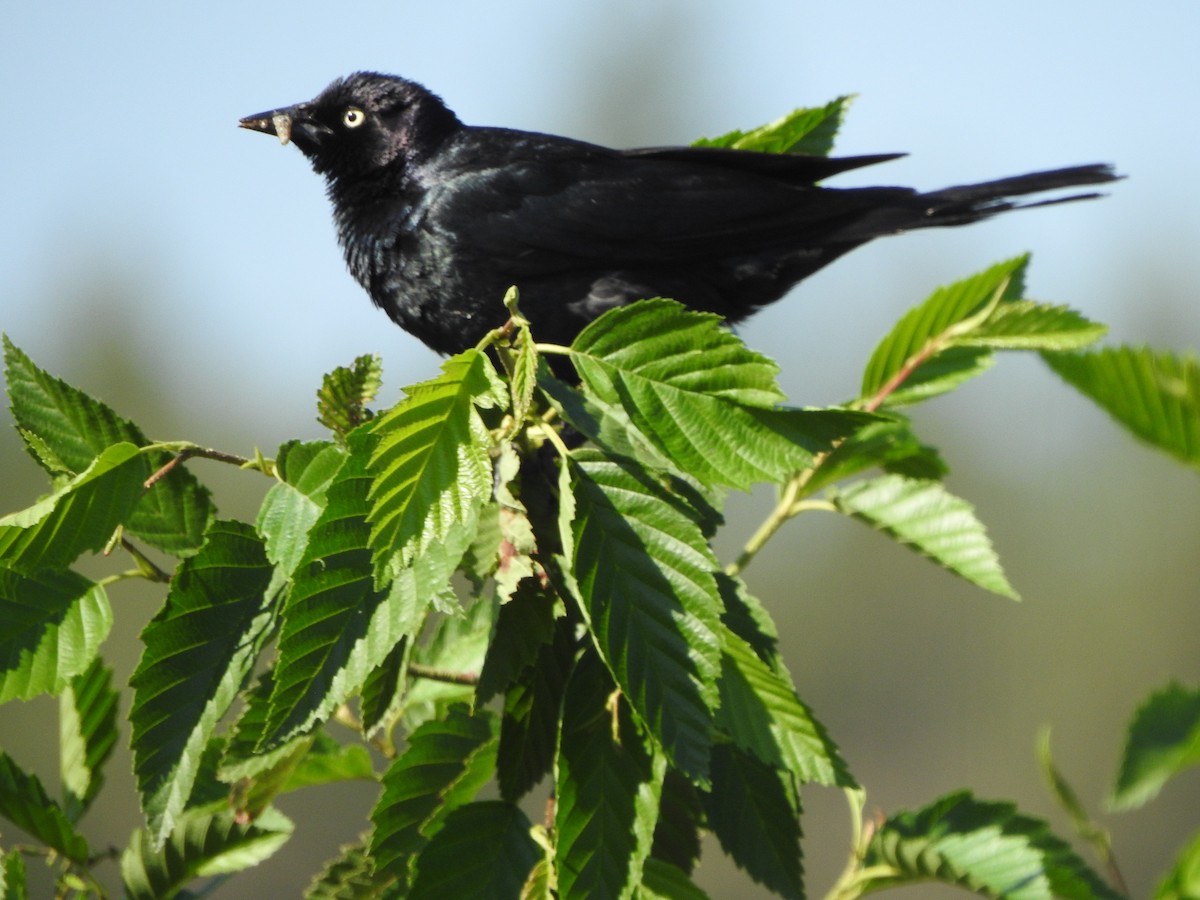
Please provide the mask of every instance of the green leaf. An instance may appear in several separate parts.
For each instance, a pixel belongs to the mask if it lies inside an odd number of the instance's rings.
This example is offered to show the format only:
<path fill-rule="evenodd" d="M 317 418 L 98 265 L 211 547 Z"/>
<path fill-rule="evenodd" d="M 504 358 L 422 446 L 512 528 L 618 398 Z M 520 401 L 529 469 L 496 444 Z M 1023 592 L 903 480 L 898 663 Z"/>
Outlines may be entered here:
<path fill-rule="evenodd" d="M 118 735 L 116 720 L 118 693 L 111 687 L 112 671 L 97 657 L 85 671 L 73 679 L 60 698 L 60 768 L 66 814 L 71 821 L 77 821 L 91 804 L 104 781 L 101 770 L 115 746 Z"/>
<path fill-rule="evenodd" d="M 26 871 L 22 855 L 19 850 L 14 850 L 0 858 L 0 900 L 28 900 L 28 888 L 26 876 Z"/>
<path fill-rule="evenodd" d="M 395 566 L 408 566 L 429 548 L 447 543 L 453 534 L 472 533 L 481 509 L 492 493 L 492 469 L 488 449 L 492 440 L 476 408 L 503 404 L 507 397 L 486 355 L 471 349 L 446 361 L 440 377 L 406 389 L 407 398 L 374 421 L 371 431 L 378 439 L 370 460 L 370 541 L 378 582 Z"/>
<path fill-rule="evenodd" d="M 352 780 L 374 781 L 376 777 L 370 753 L 366 747 L 360 744 L 340 744 L 331 737 L 323 733 L 316 733 L 309 749 L 292 772 L 280 793 L 284 793 L 306 787 Z"/>
<path fill-rule="evenodd" d="M 957 341 L 961 345 L 988 347 L 994 349 L 1058 351 L 1076 350 L 1102 338 L 1109 331 L 1106 325 L 1092 322 L 1068 307 L 1041 303 L 1028 300 L 1012 300 L 1000 304 L 982 325 Z"/>
<path fill-rule="evenodd" d="M 716 684 L 720 663 L 719 620 L 721 602 L 714 575 L 719 567 L 697 524 L 683 513 L 661 486 L 631 464 L 610 460 L 592 451 L 575 451 L 568 461 L 575 516 L 563 538 L 564 546 L 573 548 L 570 559 L 580 603 L 598 649 L 628 701 L 677 767 L 699 783 L 706 782 L 713 713 L 718 701 Z"/>
<path fill-rule="evenodd" d="M 826 731 L 797 696 L 789 678 L 783 673 L 776 672 L 758 657 L 750 645 L 728 630 L 723 630 L 722 676 L 720 681 L 721 701 L 717 717 L 719 725 L 728 732 L 735 744 L 771 767 L 789 772 L 800 781 L 854 788 L 856 783 Z"/>
<path fill-rule="evenodd" d="M 1130 809 L 1139 807 L 1155 797 L 1169 778 L 1200 762 L 1200 691 L 1172 683 L 1163 689 L 1151 695 L 1136 712 L 1128 729 L 1118 777 L 1110 802 L 1114 809 Z"/>
<path fill-rule="evenodd" d="M 476 691 L 475 704 L 482 706 L 495 696 L 506 691 L 525 669 L 537 664 L 541 648 L 555 638 L 557 617 L 562 612 L 562 604 L 552 591 L 540 585 L 532 579 L 524 579 L 509 602 L 500 605 Z"/>
<path fill-rule="evenodd" d="M 949 471 L 936 448 L 920 443 L 907 420 L 892 411 L 894 418 L 869 423 L 851 435 L 835 448 L 815 471 L 807 486 L 807 491 L 810 495 L 829 484 L 848 478 L 866 469 L 877 467 L 891 473 L 918 479 L 941 481 Z"/>
<path fill-rule="evenodd" d="M 854 95 L 843 95 L 821 107 L 799 108 L 772 122 L 746 132 L 736 130 L 715 138 L 696 140 L 692 146 L 724 147 L 773 153 L 795 153 L 826 156 L 831 152 L 836 134 L 841 125 L 846 110 Z"/>
<path fill-rule="evenodd" d="M 103 587 L 72 571 L 48 571 L 27 575 L 0 566 L 0 620 L 5 624 L 0 630 L 0 702 L 16 699 L 28 700 L 41 694 L 58 694 L 78 675 L 87 669 L 112 626 L 112 611 Z"/>
<path fill-rule="evenodd" d="M 1196 833 L 1180 852 L 1176 859 L 1159 884 L 1154 895 L 1154 900 L 1193 900 L 1200 895 L 1200 833 Z"/>
<path fill-rule="evenodd" d="M 184 816 L 170 832 L 166 845 L 155 851 L 153 838 L 144 830 L 136 830 L 121 859 L 121 874 L 126 893 L 134 900 L 162 900 L 176 896 L 193 878 L 233 873 L 254 865 L 270 857 L 290 836 L 294 825 L 276 810 L 269 810 L 253 823 L 238 823 L 235 812 L 226 809 L 215 812 L 197 811 Z"/>
<path fill-rule="evenodd" d="M 990 351 L 981 347 L 954 346 L 956 341 L 973 337 L 1003 303 L 1020 300 L 1023 290 L 1023 278 L 1028 259 L 1027 255 L 998 264 L 979 274 L 936 290 L 926 301 L 909 311 L 875 349 L 864 372 L 861 397 L 868 399 L 886 395 L 887 405 L 894 406 L 924 400 L 953 388 L 991 366 Z"/>
<path fill-rule="evenodd" d="M 374 400 L 382 382 L 382 360 L 377 354 L 358 356 L 350 367 L 339 367 L 324 376 L 321 388 L 317 392 L 317 421 L 330 430 L 339 441 L 343 443 L 348 434 L 364 422 L 372 418 L 372 412 L 366 407 Z"/>
<path fill-rule="evenodd" d="M 704 822 L 704 813 L 699 793 L 677 770 L 668 769 L 664 778 L 660 798 L 660 806 L 648 866 L 652 860 L 668 863 L 689 877 L 701 858 L 701 832 Z"/>
<path fill-rule="evenodd" d="M 402 640 L 419 632 L 429 607 L 444 590 L 471 535 L 454 526 L 443 544 L 431 545 L 398 572 L 388 591 L 377 590 L 372 575 L 366 518 L 369 477 L 365 466 L 374 439 L 361 429 L 348 437 L 351 452 L 326 493 L 326 506 L 309 532 L 307 546 L 282 612 L 275 685 L 260 751 L 309 729 L 357 691 Z"/>
<path fill-rule="evenodd" d="M 38 778 L 25 772 L 5 753 L 0 750 L 0 814 L 15 825 L 75 863 L 85 864 L 90 856 L 87 841 L 75 829 L 61 807 L 51 799 Z"/>
<path fill-rule="evenodd" d="M 1053 370 L 1066 381 L 1092 400 L 1137 437 L 1194 468 L 1200 468 L 1200 359 L 1191 354 L 1181 355 L 1144 348 L 1126 346 L 1079 354 L 1047 353 L 1042 356 Z"/>
<path fill-rule="evenodd" d="M 373 862 L 363 841 L 341 848 L 341 855 L 327 865 L 323 872 L 318 875 L 305 893 L 305 900 L 379 900 L 392 895 L 395 878 L 375 871 Z"/>
<path fill-rule="evenodd" d="M 754 879 L 784 897 L 803 898 L 803 870 L 800 844 L 799 801 L 793 782 L 786 772 L 780 772 L 735 748 L 721 743 L 713 749 L 711 792 L 701 795 L 709 826 L 716 835 L 726 853 Z"/>
<path fill-rule="evenodd" d="M 492 900 L 496 898 L 517 897 L 534 866 L 542 856 L 540 848 L 530 835 L 531 823 L 519 808 L 500 801 L 482 801 L 465 805 L 451 812 L 442 828 L 420 855 L 416 878 L 409 896 L 410 900 L 443 900 L 451 897 L 457 900 Z"/>
<path fill-rule="evenodd" d="M 1020 599 L 1005 577 L 984 528 L 967 502 L 951 494 L 938 482 L 915 480 L 896 475 L 886 475 L 855 483 L 837 491 L 831 498 L 839 511 L 855 517 L 909 546 L 939 565 L 984 589 L 1015 600 Z"/>
<path fill-rule="evenodd" d="M 250 673 L 262 645 L 272 631 L 271 599 L 265 595 L 273 573 L 260 539 L 248 524 L 217 520 L 210 526 L 203 549 L 180 566 L 172 581 L 166 604 L 143 631 L 144 654 L 130 681 L 135 693 L 130 714 L 135 777 L 152 840 L 158 845 L 170 835 L 193 787 L 203 750 Z"/>
<path fill-rule="evenodd" d="M 500 744 L 497 759 L 497 778 L 502 798 L 513 803 L 535 786 L 551 769 L 559 736 L 563 697 L 576 652 L 573 625 L 564 619 L 555 630 L 553 643 L 541 644 L 534 660 L 523 671 L 520 678 L 507 689 L 500 733 Z"/>
<path fill-rule="evenodd" d="M 116 528 L 126 520 L 142 493 L 140 468 L 137 448 L 126 442 L 105 449 L 83 472 L 31 507 L 0 518 L 0 564 L 26 573 L 69 567 L 83 551 L 99 551 L 110 541 Z"/>
<path fill-rule="evenodd" d="M 141 448 L 151 443 L 135 424 L 117 415 L 111 408 L 36 367 L 30 358 L 3 337 L 6 379 L 14 418 L 40 464 L 56 475 L 55 466 L 47 465 L 47 453 L 72 472 L 83 472 L 106 448 L 125 441 Z M 177 555 L 185 555 L 200 547 L 205 529 L 215 513 L 209 493 L 183 466 L 177 466 L 143 495 L 126 524 L 127 530 L 159 549 Z M 173 458 L 170 453 L 161 451 L 141 455 L 139 479 L 143 481 Z M 29 436 L 34 435 L 41 450 L 32 445 Z"/>
<path fill-rule="evenodd" d="M 410 735 L 408 747 L 383 776 L 383 793 L 371 815 L 375 828 L 371 841 L 371 852 L 377 870 L 407 883 L 411 875 L 413 861 L 426 845 L 442 828 L 450 812 L 471 800 L 494 771 L 498 737 L 498 723 L 491 713 L 482 710 L 472 715 L 464 704 L 451 706 L 445 719 L 428 721 Z"/>
<path fill-rule="evenodd" d="M 567 685 L 556 769 L 555 809 L 556 865 L 560 896 L 629 898 L 640 881 L 642 865 L 650 852 L 666 763 L 665 756 L 639 733 L 624 702 L 596 656 L 588 653 L 579 662 Z"/>
<path fill-rule="evenodd" d="M 308 534 L 324 508 L 326 491 L 344 462 L 347 454 L 332 442 L 305 443 L 291 441 L 281 446 L 275 461 L 276 474 L 281 480 L 268 491 L 259 510 L 257 527 L 264 540 L 267 558 L 288 576 L 296 571 L 307 547 Z"/>
<path fill-rule="evenodd" d="M 412 643 L 408 638 L 403 638 L 371 672 L 366 679 L 360 692 L 361 724 L 363 735 L 369 738 L 379 735 L 389 735 L 401 712 Z"/>
<path fill-rule="evenodd" d="M 833 441 L 863 424 L 857 412 L 777 409 L 784 398 L 774 381 L 778 367 L 766 357 L 748 350 L 736 336 L 720 326 L 719 316 L 691 311 L 672 300 L 655 299 L 612 309 L 584 329 L 571 346 L 571 358 L 587 390 L 603 403 L 622 406 L 636 428 L 681 470 L 705 484 L 721 484 L 745 490 L 757 481 L 782 481 L 812 463 L 812 454 L 831 448 Z"/>
<path fill-rule="evenodd" d="M 869 845 L 862 865 L 869 870 L 880 866 L 864 887 L 866 892 L 931 880 L 958 886 L 985 896 L 1010 900 L 1117 900 L 1120 896 L 1091 871 L 1067 844 L 1051 833 L 1044 822 L 1019 814 L 1011 803 L 979 801 L 965 791 L 951 794 L 920 810 L 892 815 L 879 827 Z"/>
<path fill-rule="evenodd" d="M 415 677 L 403 697 L 402 727 L 410 731 L 431 718 L 443 717 L 450 706 L 457 703 L 473 703 L 475 688 L 469 681 L 477 677 L 483 665 L 497 606 L 491 598 L 483 597 L 478 599 L 463 612 L 456 610 L 453 614 L 439 615 L 426 639 L 414 647 L 410 667 L 410 675 L 419 667 L 443 673 L 452 673 L 466 676 L 465 683 L 453 683 L 432 678 Z"/>
<path fill-rule="evenodd" d="M 671 864 L 655 858 L 646 859 L 641 883 L 635 896 L 640 900 L 708 900 L 708 895 L 692 882 L 688 874 Z"/>

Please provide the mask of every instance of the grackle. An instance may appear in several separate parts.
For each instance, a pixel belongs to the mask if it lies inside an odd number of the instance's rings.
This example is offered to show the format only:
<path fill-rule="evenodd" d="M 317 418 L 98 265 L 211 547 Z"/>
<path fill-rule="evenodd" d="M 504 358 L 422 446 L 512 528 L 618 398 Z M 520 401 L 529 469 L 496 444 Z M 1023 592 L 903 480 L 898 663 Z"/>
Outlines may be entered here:
<path fill-rule="evenodd" d="M 968 224 L 1007 210 L 1098 196 L 1093 192 L 1020 204 L 1009 199 L 1048 190 L 1111 182 L 1117 177 L 1108 165 L 1074 166 L 923 193 L 904 187 L 824 188 L 815 182 L 848 170 L 897 158 L 901 153 L 837 158 L 693 147 L 618 150 L 557 136 L 499 128 L 464 126 L 436 95 L 410 80 L 364 71 L 334 82 L 313 100 L 243 118 L 239 125 L 295 144 L 326 180 L 340 243 L 352 275 L 393 320 L 438 352 L 453 353 L 472 345 L 507 318 L 501 299 L 509 286 L 518 286 L 521 306 L 540 340 L 569 343 L 582 327 L 612 306 L 661 295 L 736 322 L 781 297 L 793 285 L 848 251 L 877 237 L 918 228 Z"/>

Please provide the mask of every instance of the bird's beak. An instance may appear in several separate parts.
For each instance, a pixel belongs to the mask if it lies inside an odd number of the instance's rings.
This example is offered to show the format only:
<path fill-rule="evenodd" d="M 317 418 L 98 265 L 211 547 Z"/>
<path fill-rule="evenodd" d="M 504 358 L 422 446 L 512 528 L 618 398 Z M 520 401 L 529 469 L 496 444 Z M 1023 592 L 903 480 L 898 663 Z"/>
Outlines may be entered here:
<path fill-rule="evenodd" d="M 287 107 L 242 118 L 239 122 L 240 127 L 272 135 L 277 136 L 283 145 L 288 144 L 292 136 L 292 129 L 296 111 L 296 107 Z"/>

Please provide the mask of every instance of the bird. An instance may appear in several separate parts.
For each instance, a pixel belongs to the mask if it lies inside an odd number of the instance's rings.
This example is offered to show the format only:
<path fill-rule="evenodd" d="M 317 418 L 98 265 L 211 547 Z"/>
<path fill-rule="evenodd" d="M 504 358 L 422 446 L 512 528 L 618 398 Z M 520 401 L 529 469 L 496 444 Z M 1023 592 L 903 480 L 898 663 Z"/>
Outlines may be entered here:
<path fill-rule="evenodd" d="M 567 344 L 603 312 L 637 300 L 664 297 L 737 323 L 786 294 L 794 285 L 849 251 L 878 237 L 928 227 L 966 225 L 1009 210 L 1098 197 L 1095 191 L 1021 203 L 1016 198 L 1051 190 L 1104 184 L 1120 178 L 1108 164 L 1079 165 L 924 192 L 896 186 L 833 188 L 817 183 L 844 172 L 898 158 L 898 153 L 833 157 L 697 146 L 615 149 L 566 137 L 505 128 L 464 125 L 438 96 L 415 81 L 375 72 L 358 72 L 334 81 L 314 99 L 241 118 L 239 126 L 294 144 L 326 182 L 338 239 L 350 273 L 392 320 L 437 352 L 450 355 L 476 345 L 510 316 L 502 301 L 510 286 L 518 288 L 521 311 L 539 341 Z"/>

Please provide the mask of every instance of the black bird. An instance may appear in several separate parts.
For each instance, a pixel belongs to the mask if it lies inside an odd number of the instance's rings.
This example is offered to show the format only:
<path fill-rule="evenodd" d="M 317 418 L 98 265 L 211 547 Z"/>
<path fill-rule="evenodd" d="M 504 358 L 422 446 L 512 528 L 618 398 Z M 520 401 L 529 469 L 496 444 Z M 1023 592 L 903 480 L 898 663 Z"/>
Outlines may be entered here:
<path fill-rule="evenodd" d="M 611 307 L 647 297 L 665 296 L 736 322 L 779 298 L 793 285 L 851 249 L 882 235 L 919 228 L 968 224 L 1007 210 L 1097 196 L 1093 192 L 1023 204 L 1008 199 L 1052 189 L 1107 183 L 1117 178 L 1109 165 L 1076 166 L 923 193 L 903 187 L 833 189 L 815 186 L 824 177 L 901 156 L 892 154 L 836 158 L 690 147 L 617 150 L 562 137 L 500 128 L 464 126 L 439 98 L 416 82 L 363 71 L 334 82 L 314 100 L 243 118 L 239 125 L 294 143 L 326 179 L 339 239 L 351 273 L 393 320 L 437 351 L 451 354 L 472 345 L 507 318 L 501 299 L 510 285 L 519 287 L 521 308 L 540 340 L 568 343 L 584 325 Z"/>

